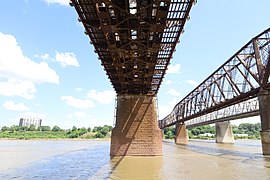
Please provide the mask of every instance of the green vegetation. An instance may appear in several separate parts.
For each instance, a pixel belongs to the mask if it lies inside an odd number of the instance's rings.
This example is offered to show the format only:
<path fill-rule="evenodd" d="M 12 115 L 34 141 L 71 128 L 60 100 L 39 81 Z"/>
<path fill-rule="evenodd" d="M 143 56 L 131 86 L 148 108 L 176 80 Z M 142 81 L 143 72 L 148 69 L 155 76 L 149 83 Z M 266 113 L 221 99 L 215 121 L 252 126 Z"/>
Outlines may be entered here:
<path fill-rule="evenodd" d="M 64 130 L 57 126 L 53 126 L 52 130 L 50 126 L 42 126 L 36 129 L 32 124 L 30 127 L 14 126 L 9 127 L 3 126 L 0 131 L 0 138 L 4 138 L 27 139 L 40 139 L 75 138 L 85 139 L 104 138 L 110 138 L 111 134 L 112 126 L 107 125 L 94 127 L 93 129 L 89 128 L 81 127 L 83 128 L 78 128 L 74 126 L 70 129 Z M 260 123 L 253 124 L 249 123 L 243 123 L 238 126 L 234 125 L 232 126 L 233 130 L 236 139 L 243 138 L 255 139 L 259 139 L 260 137 L 261 126 Z M 209 139 L 214 138 L 215 130 L 215 126 L 205 125 L 203 126 L 199 126 L 188 130 L 188 134 L 190 138 Z M 164 139 L 173 139 L 175 136 L 175 127 L 168 127 L 164 129 Z M 242 134 L 247 134 L 247 136 L 239 136 Z M 235 134 L 240 134 L 238 136 Z"/>
<path fill-rule="evenodd" d="M 234 134 L 239 134 L 238 136 L 236 135 L 235 136 L 236 139 L 243 138 L 254 139 L 258 139 L 260 138 L 261 124 L 259 123 L 254 124 L 248 123 L 243 123 L 238 126 L 234 125 L 232 126 L 233 132 Z M 214 138 L 215 132 L 215 126 L 205 125 L 203 126 L 199 126 L 188 130 L 189 139 L 190 138 L 206 139 L 210 139 Z M 165 139 L 173 139 L 175 136 L 175 127 L 166 127 L 168 128 L 164 128 L 164 135 Z M 242 134 L 247 134 L 247 136 L 239 136 Z"/>
<path fill-rule="evenodd" d="M 106 125 L 102 126 L 94 127 L 92 132 L 90 127 L 86 129 L 85 127 L 79 128 L 73 126 L 72 129 L 64 130 L 57 126 L 54 126 L 51 130 L 50 126 L 42 126 L 36 129 L 36 127 L 32 125 L 30 127 L 20 126 L 10 126 L 12 127 L 3 126 L 0 131 L 0 138 L 4 138 L 25 139 L 47 139 L 68 138 L 79 138 L 83 139 L 104 138 L 108 138 L 110 137 L 110 133 L 112 129 L 112 126 L 108 126 Z"/>
<path fill-rule="evenodd" d="M 168 127 L 164 128 L 164 130 L 163 134 L 164 132 L 164 138 L 167 139 L 173 139 L 175 136 L 175 127 Z"/>
<path fill-rule="evenodd" d="M 248 137 L 246 138 L 253 139 L 258 139 L 260 138 L 261 124 L 259 123 L 254 124 L 248 123 L 243 123 L 238 126 L 234 126 L 232 127 L 233 129 L 233 133 L 236 134 L 248 134 Z M 244 138 L 242 137 L 236 136 L 236 138 Z"/>

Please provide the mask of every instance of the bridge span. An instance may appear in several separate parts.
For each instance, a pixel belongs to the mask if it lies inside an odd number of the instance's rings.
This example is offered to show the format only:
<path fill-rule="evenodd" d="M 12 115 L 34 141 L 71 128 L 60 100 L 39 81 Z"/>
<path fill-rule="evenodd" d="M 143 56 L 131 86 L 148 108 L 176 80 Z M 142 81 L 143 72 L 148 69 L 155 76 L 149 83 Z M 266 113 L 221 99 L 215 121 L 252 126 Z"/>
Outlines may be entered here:
<path fill-rule="evenodd" d="M 189 17 L 190 10 L 197 0 L 71 0 L 70 5 L 74 7 L 78 14 L 78 19 L 84 27 L 85 33 L 89 38 L 109 79 L 117 94 L 116 122 L 112 132 L 110 155 L 142 155 L 147 156 L 162 155 L 162 133 L 161 129 L 173 125 L 177 126 L 177 133 L 186 137 L 185 123 L 189 126 L 193 126 L 217 122 L 217 126 L 220 130 L 221 139 L 224 143 L 222 134 L 226 134 L 230 124 L 222 121 L 232 119 L 257 115 L 261 115 L 262 129 L 261 136 L 264 154 L 270 155 L 270 86 L 269 82 L 270 66 L 269 58 L 270 46 L 270 29 L 266 30 L 251 40 L 211 75 L 175 106 L 172 112 L 166 117 L 157 123 L 156 96 L 180 37 L 184 30 L 184 26 Z M 254 97 L 257 105 L 251 108 Z M 241 111 L 235 109 L 244 106 Z M 220 113 L 226 116 L 221 117 Z"/>
<path fill-rule="evenodd" d="M 184 30 L 184 26 L 189 17 L 189 13 L 195 0 L 106 0 L 102 1 L 98 0 L 71 0 L 69 4 L 75 8 L 79 16 L 79 20 L 83 25 L 85 29 L 85 34 L 89 36 L 91 45 L 92 43 L 103 67 L 117 94 L 117 99 L 116 122 L 112 132 L 110 155 L 162 155 L 162 132 L 157 122 L 156 95 L 158 91 L 179 39 Z"/>
<path fill-rule="evenodd" d="M 164 128 L 169 126 L 176 125 L 177 129 L 177 133 L 176 142 L 187 144 L 187 139 L 186 126 L 193 127 L 207 124 L 216 123 L 217 129 L 217 142 L 234 142 L 231 127 L 228 121 L 236 119 L 260 115 L 262 128 L 261 134 L 261 138 L 263 154 L 270 155 L 270 81 L 269 77 L 270 71 L 270 28 L 253 38 L 213 73 L 175 106 L 171 113 L 163 119 L 159 121 L 159 127 Z"/>

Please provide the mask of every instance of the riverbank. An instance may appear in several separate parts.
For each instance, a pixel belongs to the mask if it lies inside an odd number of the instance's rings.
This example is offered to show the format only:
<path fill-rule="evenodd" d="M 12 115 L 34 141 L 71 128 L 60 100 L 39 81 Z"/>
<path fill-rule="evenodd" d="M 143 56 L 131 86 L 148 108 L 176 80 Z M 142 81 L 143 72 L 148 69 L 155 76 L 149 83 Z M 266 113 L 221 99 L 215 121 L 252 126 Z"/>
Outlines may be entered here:
<path fill-rule="evenodd" d="M 22 141 L 31 141 L 35 140 L 40 141 L 64 141 L 62 140 L 69 141 L 108 141 L 112 139 L 108 138 L 94 138 L 90 139 L 82 138 L 39 138 L 25 139 L 9 138 L 0 138 L 0 142 L 2 140 L 9 140 L 13 141 L 11 140 Z"/>
<path fill-rule="evenodd" d="M 89 128 L 78 128 L 74 126 L 70 129 L 65 130 L 55 125 L 52 129 L 48 126 L 43 126 L 36 128 L 35 126 L 31 125 L 30 127 L 22 126 L 11 126 L 10 128 L 5 126 L 2 127 L 0 133 L 0 140 L 1 138 L 14 139 L 26 139 L 24 140 L 33 139 L 87 139 L 106 138 L 110 138 L 111 134 L 112 127 L 107 125 L 95 127 L 92 130 L 89 126 Z"/>

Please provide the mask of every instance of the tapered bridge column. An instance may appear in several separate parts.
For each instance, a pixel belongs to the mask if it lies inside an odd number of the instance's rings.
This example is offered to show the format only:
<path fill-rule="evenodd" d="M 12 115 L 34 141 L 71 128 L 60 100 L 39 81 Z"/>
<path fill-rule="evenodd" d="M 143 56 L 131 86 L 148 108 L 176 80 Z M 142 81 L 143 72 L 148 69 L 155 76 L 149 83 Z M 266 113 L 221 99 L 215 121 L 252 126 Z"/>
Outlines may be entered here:
<path fill-rule="evenodd" d="M 233 133 L 231 124 L 230 123 L 230 122 L 225 121 L 227 122 L 217 122 L 215 123 L 216 127 L 216 143 L 234 143 L 235 141 Z"/>
<path fill-rule="evenodd" d="M 110 154 L 114 156 L 136 155 L 141 156 L 149 156 L 162 155 L 162 133 L 161 129 L 159 129 L 157 121 L 156 96 L 138 95 L 117 95 L 117 103 L 116 120 L 116 124 L 112 131 L 111 141 L 111 145 Z"/>
<path fill-rule="evenodd" d="M 176 123 L 175 134 L 175 139 L 174 139 L 176 144 L 187 144 L 188 142 L 189 136 L 188 138 L 188 133 L 186 127 L 186 125 L 184 124 L 179 124 L 181 123 L 177 124 Z"/>
<path fill-rule="evenodd" d="M 260 134 L 261 136 L 262 150 L 264 155 L 270 155 L 270 92 L 267 90 L 262 90 L 258 95 L 259 104 L 259 108 L 261 121 L 261 126 L 262 130 Z"/>

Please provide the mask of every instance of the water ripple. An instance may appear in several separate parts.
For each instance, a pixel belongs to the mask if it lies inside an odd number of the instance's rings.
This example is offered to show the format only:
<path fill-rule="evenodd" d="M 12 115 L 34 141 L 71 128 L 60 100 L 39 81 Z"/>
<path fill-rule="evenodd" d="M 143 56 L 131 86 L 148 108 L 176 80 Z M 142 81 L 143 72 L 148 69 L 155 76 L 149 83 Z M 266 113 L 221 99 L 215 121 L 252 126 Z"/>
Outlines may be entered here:
<path fill-rule="evenodd" d="M 33 179 L 43 180 L 48 179 L 70 179 L 74 180 L 79 179 L 81 180 L 88 179 L 94 175 L 104 166 L 110 162 L 109 149 L 109 143 L 104 143 L 106 144 L 98 145 L 93 148 L 89 148 L 76 151 L 51 157 L 52 158 L 45 159 L 36 163 L 33 163 L 26 167 L 22 168 L 13 169 L 0 174 L 0 179 L 26 179 L 24 180 Z M 110 170 L 106 172 L 103 172 L 102 176 L 99 176 L 99 178 L 104 179 L 108 178 L 110 174 Z"/>

